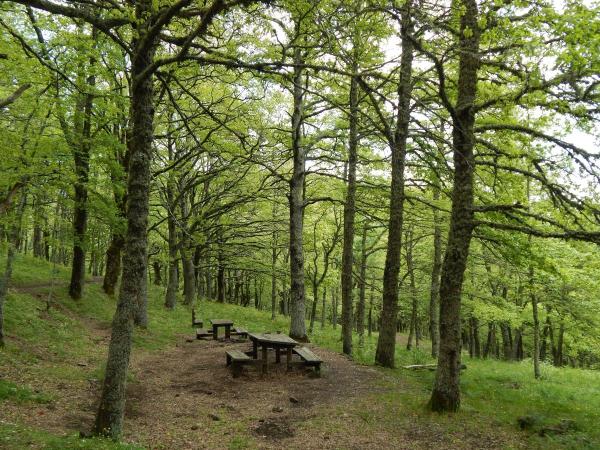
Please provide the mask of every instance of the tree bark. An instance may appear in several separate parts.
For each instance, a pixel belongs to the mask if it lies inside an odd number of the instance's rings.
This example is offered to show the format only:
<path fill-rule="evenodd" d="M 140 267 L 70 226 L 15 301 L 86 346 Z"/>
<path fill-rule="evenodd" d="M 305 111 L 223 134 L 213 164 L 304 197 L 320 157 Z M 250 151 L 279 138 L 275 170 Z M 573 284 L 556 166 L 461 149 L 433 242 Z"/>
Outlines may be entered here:
<path fill-rule="evenodd" d="M 219 243 L 219 251 L 217 260 L 217 301 L 220 303 L 224 303 L 225 291 L 225 270 L 222 250 Z"/>
<path fill-rule="evenodd" d="M 384 270 L 381 324 L 375 359 L 376 363 L 386 367 L 394 367 L 395 361 L 395 353 L 398 301 L 398 285 L 401 255 L 404 206 L 404 176 L 409 122 L 410 118 L 410 104 L 412 84 L 413 44 L 411 39 L 414 26 L 412 20 L 412 0 L 408 0 L 401 6 L 401 39 L 402 53 L 400 67 L 400 77 L 398 85 L 398 102 L 396 128 L 394 135 L 388 138 L 392 153 L 392 174 L 390 199 L 387 249 Z"/>
<path fill-rule="evenodd" d="M 6 258 L 6 263 L 4 272 L 0 280 L 0 348 L 5 347 L 4 334 L 4 305 L 8 290 L 8 286 L 11 280 L 14 260 L 16 255 L 17 248 L 16 243 L 21 230 L 22 219 L 26 204 L 26 198 L 27 196 L 26 189 L 22 189 L 18 207 L 16 208 L 14 222 L 8 226 L 8 246 Z"/>
<path fill-rule="evenodd" d="M 276 316 L 277 290 L 276 266 L 277 260 L 276 238 L 276 234 L 277 233 L 273 232 L 273 236 L 271 256 L 271 320 L 275 320 Z"/>
<path fill-rule="evenodd" d="M 306 154 L 302 142 L 302 127 L 304 111 L 304 91 L 303 82 L 304 78 L 302 65 L 303 61 L 301 47 L 295 46 L 294 53 L 293 90 L 292 137 L 293 173 L 290 182 L 289 208 L 290 216 L 290 222 L 289 226 L 290 238 L 289 246 L 290 260 L 291 297 L 290 308 L 291 321 L 289 334 L 292 338 L 302 342 L 308 342 L 305 320 L 305 281 L 303 243 L 304 199 L 305 169 Z"/>
<path fill-rule="evenodd" d="M 433 358 L 437 358 L 439 347 L 439 300 L 440 276 L 442 265 L 442 243 L 441 220 L 438 210 L 434 208 L 433 211 L 434 231 L 433 242 L 433 260 L 431 276 L 430 303 L 429 308 L 430 330 L 430 336 L 432 345 L 431 354 Z M 433 189 L 433 198 L 434 202 L 440 200 L 440 187 L 436 184 Z"/>
<path fill-rule="evenodd" d="M 411 351 L 413 336 L 415 341 L 415 348 L 419 348 L 419 338 L 417 330 L 418 310 L 418 297 L 416 288 L 414 272 L 413 249 L 414 244 L 413 239 L 412 229 L 408 229 L 406 237 L 406 254 L 407 270 L 409 275 L 411 302 L 410 330 L 406 349 Z"/>
<path fill-rule="evenodd" d="M 361 254 L 359 274 L 359 298 L 356 313 L 356 321 L 358 337 L 359 337 L 358 342 L 359 347 L 364 347 L 365 316 L 366 302 L 366 271 L 368 255 L 366 247 L 367 229 L 366 223 L 364 224 L 361 241 Z"/>
<path fill-rule="evenodd" d="M 454 109 L 452 140 L 453 140 L 454 181 L 450 225 L 446 251 L 442 267 L 440 291 L 440 346 L 435 380 L 430 403 L 431 409 L 435 411 L 457 411 L 460 406 L 460 384 L 461 318 L 460 312 L 462 287 L 473 229 L 473 175 L 475 163 L 473 154 L 475 113 L 474 105 L 477 88 L 477 76 L 479 65 L 479 47 L 480 31 L 478 23 L 478 8 L 476 0 L 462 0 L 461 4 L 464 8 L 460 26 L 457 105 Z"/>
<path fill-rule="evenodd" d="M 344 208 L 343 239 L 341 279 L 342 313 L 342 338 L 343 352 L 348 355 L 352 354 L 353 291 L 353 257 L 354 227 L 356 209 L 355 205 L 357 152 L 359 141 L 358 135 L 359 93 L 358 80 L 355 75 L 358 69 L 355 50 L 355 57 L 353 63 L 353 75 L 350 81 L 349 104 L 349 125 L 348 148 L 347 178 L 346 193 Z"/>
<path fill-rule="evenodd" d="M 106 264 L 105 273 L 103 281 L 103 289 L 105 293 L 111 296 L 114 295 L 116 285 L 120 274 L 121 266 L 121 251 L 124 244 L 124 237 L 120 234 L 113 234 L 109 247 L 106 253 Z"/>
<path fill-rule="evenodd" d="M 93 73 L 94 58 L 90 58 L 89 70 L 93 72 L 86 77 L 86 84 L 87 93 L 83 94 L 81 109 L 83 116 L 82 130 L 77 130 L 78 143 L 72 141 L 76 180 L 74 184 L 75 195 L 74 200 L 73 233 L 74 244 L 73 249 L 72 269 L 69 290 L 70 298 L 79 299 L 83 296 L 83 289 L 85 282 L 85 269 L 86 255 L 85 248 L 88 214 L 88 193 L 87 186 L 89 178 L 89 164 L 91 145 L 91 126 L 93 102 L 93 95 L 91 91 L 95 85 L 95 77 Z M 96 27 L 92 28 L 92 39 L 97 36 Z"/>
<path fill-rule="evenodd" d="M 176 307 L 177 299 L 177 295 L 179 284 L 178 259 L 178 242 L 177 227 L 175 214 L 174 195 L 174 183 L 172 179 L 168 179 L 165 191 L 166 201 L 168 205 L 167 218 L 168 238 L 167 236 L 168 250 L 168 272 L 167 287 L 165 295 L 165 307 L 172 310 Z M 170 140 L 168 146 L 170 160 L 173 156 L 171 142 Z"/>
<path fill-rule="evenodd" d="M 125 402 L 125 391 L 134 327 L 134 318 L 136 311 L 138 297 L 143 288 L 142 284 L 146 283 L 147 247 L 147 232 L 150 184 L 150 165 L 152 148 L 154 108 L 153 103 L 153 88 L 152 75 L 141 76 L 153 61 L 157 42 L 147 32 L 150 26 L 148 18 L 151 14 L 152 2 L 145 0 L 136 2 L 137 37 L 134 41 L 131 74 L 132 85 L 130 102 L 131 128 L 128 138 L 129 158 L 127 216 L 127 228 L 123 257 L 123 269 L 117 308 L 112 323 L 112 331 L 102 392 L 94 427 L 94 433 L 106 435 L 114 439 L 118 438 L 122 431 Z"/>

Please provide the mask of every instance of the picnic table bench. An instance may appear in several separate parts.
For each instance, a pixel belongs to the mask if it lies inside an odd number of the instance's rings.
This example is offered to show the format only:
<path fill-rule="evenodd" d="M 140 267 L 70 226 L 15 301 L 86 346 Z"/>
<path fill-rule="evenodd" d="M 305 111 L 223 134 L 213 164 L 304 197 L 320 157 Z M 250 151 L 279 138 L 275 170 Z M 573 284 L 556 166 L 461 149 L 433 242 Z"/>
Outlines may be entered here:
<path fill-rule="evenodd" d="M 310 367 L 314 367 L 316 375 L 320 375 L 320 367 L 322 360 L 307 347 L 301 347 L 299 348 L 293 348 L 293 352 L 299 356 L 303 361 L 305 365 Z"/>
<path fill-rule="evenodd" d="M 207 330 L 202 328 L 198 328 L 197 330 L 196 328 L 196 338 L 198 339 L 202 339 L 208 337 L 212 337 L 213 335 L 212 331 L 211 330 Z"/>
<path fill-rule="evenodd" d="M 236 378 L 241 374 L 241 371 L 244 364 L 250 364 L 256 362 L 252 358 L 245 353 L 239 350 L 227 350 L 226 353 L 226 365 L 232 367 L 233 377 Z"/>
<path fill-rule="evenodd" d="M 246 329 L 239 327 L 235 327 L 231 333 L 233 335 L 235 335 L 246 338 L 248 337 L 248 332 Z"/>
<path fill-rule="evenodd" d="M 231 332 L 231 328 L 234 322 L 228 319 L 212 319 L 210 320 L 212 327 L 212 335 L 215 340 L 218 338 L 218 328 L 223 327 L 225 328 L 225 338 L 230 340 Z"/>

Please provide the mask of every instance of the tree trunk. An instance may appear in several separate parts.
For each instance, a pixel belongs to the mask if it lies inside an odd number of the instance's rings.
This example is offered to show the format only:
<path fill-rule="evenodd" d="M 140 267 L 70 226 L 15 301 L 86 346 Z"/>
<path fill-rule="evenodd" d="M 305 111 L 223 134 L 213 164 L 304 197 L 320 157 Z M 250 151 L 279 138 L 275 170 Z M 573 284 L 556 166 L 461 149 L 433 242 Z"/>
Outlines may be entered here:
<path fill-rule="evenodd" d="M 368 318 L 368 337 L 372 337 L 373 325 L 373 320 L 372 316 L 373 312 L 374 290 L 374 286 L 375 280 L 372 280 L 371 284 L 370 295 L 369 307 Z"/>
<path fill-rule="evenodd" d="M 411 309 L 410 326 L 409 337 L 407 343 L 407 350 L 411 350 L 413 337 L 415 340 L 415 348 L 419 348 L 419 339 L 417 331 L 418 309 L 418 297 L 416 289 L 415 278 L 414 274 L 413 249 L 414 244 L 413 239 L 413 234 L 412 229 L 408 229 L 406 235 L 406 254 L 407 270 L 409 275 L 411 302 Z"/>
<path fill-rule="evenodd" d="M 156 46 L 155 38 L 148 38 L 146 32 L 150 25 L 147 17 L 151 10 L 151 1 L 146 0 L 136 2 L 137 38 L 134 43 L 132 59 L 131 78 L 132 82 L 130 106 L 131 120 L 131 129 L 128 137 L 129 163 L 127 190 L 128 195 L 127 210 L 127 228 L 123 256 L 123 269 L 117 308 L 112 323 L 112 330 L 102 392 L 94 427 L 94 433 L 106 435 L 117 440 L 122 431 L 125 402 L 125 391 L 134 327 L 134 318 L 139 294 L 144 288 L 147 260 L 147 232 L 150 184 L 150 165 L 152 148 L 154 107 L 153 102 L 153 84 L 151 75 L 141 76 L 146 68 L 152 64 Z"/>
<path fill-rule="evenodd" d="M 184 298 L 184 305 L 193 305 L 196 296 L 195 283 L 195 273 L 194 266 L 190 252 L 186 245 L 185 248 L 182 247 L 180 251 L 182 263 L 182 267 Z"/>
<path fill-rule="evenodd" d="M 333 296 L 332 301 L 332 325 L 335 330 L 337 328 L 337 324 L 338 298 L 338 290 L 336 289 Z"/>
<path fill-rule="evenodd" d="M 364 347 L 365 316 L 366 302 L 366 270 L 368 257 L 366 248 L 367 228 L 366 223 L 363 228 L 361 243 L 361 254 L 359 274 L 359 300 L 357 305 L 356 316 L 357 332 L 359 337 L 358 342 L 359 347 Z"/>
<path fill-rule="evenodd" d="M 478 8 L 476 0 L 462 0 L 465 9 L 461 19 L 458 54 L 459 58 L 457 94 L 457 103 L 454 109 L 453 128 L 453 145 L 454 179 L 450 225 L 446 251 L 442 267 L 440 291 L 440 346 L 435 380 L 430 403 L 431 409 L 435 411 L 457 411 L 460 406 L 460 384 L 461 316 L 460 312 L 462 287 L 473 229 L 473 175 L 475 163 L 473 154 L 474 142 L 473 130 L 475 121 L 475 112 L 474 105 L 477 88 L 477 76 L 479 65 L 479 44 L 480 32 L 478 22 Z"/>
<path fill-rule="evenodd" d="M 387 249 L 384 269 L 382 306 L 381 315 L 381 324 L 375 359 L 376 363 L 386 367 L 394 367 L 395 361 L 395 347 L 396 341 L 398 286 L 402 241 L 404 194 L 404 177 L 408 132 L 410 117 L 410 104 L 412 84 L 413 44 L 411 39 L 413 31 L 412 14 L 413 0 L 407 0 L 401 7 L 401 38 L 402 53 L 400 67 L 400 77 L 398 85 L 398 97 L 397 120 L 394 136 L 388 137 L 392 153 L 392 168 Z"/>
<path fill-rule="evenodd" d="M 512 359 L 512 339 L 509 324 L 505 322 L 500 323 L 500 327 L 502 335 L 503 351 L 503 359 L 508 360 Z"/>
<path fill-rule="evenodd" d="M 83 95 L 81 108 L 83 115 L 82 129 L 77 131 L 78 142 L 72 142 L 76 180 L 74 184 L 75 195 L 74 200 L 73 233 L 74 242 L 71 277 L 69 288 L 69 294 L 71 298 L 78 299 L 82 297 L 85 280 L 85 264 L 86 260 L 85 247 L 88 213 L 88 194 L 87 185 L 89 178 L 89 164 L 91 145 L 91 126 L 93 102 L 93 95 L 91 91 L 95 84 L 95 77 L 93 70 L 94 59 L 90 58 L 90 65 L 91 74 L 86 78 L 86 86 L 87 92 Z M 94 26 L 92 33 L 92 39 L 98 34 Z"/>
<path fill-rule="evenodd" d="M 17 246 L 16 245 L 21 229 L 21 223 L 26 204 L 26 198 L 27 194 L 25 188 L 22 188 L 20 200 L 15 212 L 16 216 L 13 223 L 8 226 L 8 245 L 5 269 L 0 281 L 0 348 L 5 347 L 4 336 L 4 304 L 7 294 L 9 284 L 11 280 L 14 260 L 16 255 Z"/>
<path fill-rule="evenodd" d="M 431 354 L 433 358 L 437 358 L 439 346 L 439 300 L 440 276 L 442 265 L 441 219 L 438 210 L 434 208 L 433 211 L 434 231 L 433 242 L 433 260 L 431 276 L 430 303 L 429 313 L 430 325 L 430 336 L 432 345 Z M 434 202 L 439 200 L 440 196 L 440 187 L 435 185 L 433 191 L 433 198 Z"/>
<path fill-rule="evenodd" d="M 114 295 L 116 284 L 117 284 L 121 269 L 121 251 L 124 244 L 124 237 L 120 234 L 113 234 L 110 245 L 106 253 L 106 264 L 105 273 L 103 281 L 103 289 L 105 293 L 111 296 Z"/>
<path fill-rule="evenodd" d="M 488 325 L 488 333 L 486 343 L 484 350 L 484 358 L 493 357 L 496 355 L 496 327 L 494 322 L 490 322 Z"/>
<path fill-rule="evenodd" d="M 218 256 L 217 279 L 217 301 L 220 303 L 224 303 L 225 285 L 225 269 L 223 259 L 223 255 L 220 249 Z"/>
<path fill-rule="evenodd" d="M 562 367 L 564 364 L 563 349 L 564 337 L 564 333 L 565 329 L 563 320 L 561 319 L 560 323 L 555 354 L 553 363 L 557 367 Z"/>
<path fill-rule="evenodd" d="M 162 270 L 160 262 L 155 260 L 153 263 L 154 278 L 153 283 L 156 286 L 160 286 L 162 283 Z"/>
<path fill-rule="evenodd" d="M 165 307 L 169 309 L 174 309 L 177 301 L 178 281 L 178 269 L 177 246 L 177 234 L 175 218 L 170 213 L 167 219 L 168 229 L 168 246 L 169 250 L 168 273 L 167 288 L 165 298 Z M 173 195 L 172 190 L 171 192 L 167 186 L 167 198 Z"/>
<path fill-rule="evenodd" d="M 326 313 L 326 295 L 327 289 L 325 286 L 323 290 L 322 301 L 321 321 L 321 329 L 325 329 Z"/>
<path fill-rule="evenodd" d="M 144 267 L 143 280 L 141 283 L 139 292 L 138 293 L 136 306 L 134 318 L 134 324 L 141 328 L 147 328 L 148 324 L 148 313 L 147 309 L 148 303 L 148 265 L 147 260 Z"/>
<path fill-rule="evenodd" d="M 354 227 L 356 209 L 355 205 L 356 189 L 356 178 L 357 150 L 359 142 L 358 133 L 358 117 L 359 91 L 358 80 L 354 74 L 358 68 L 358 64 L 356 60 L 356 51 L 353 63 L 353 75 L 351 79 L 349 98 L 349 115 L 348 158 L 346 196 L 344 206 L 343 241 L 341 277 L 342 312 L 342 336 L 343 352 L 348 355 L 352 355 L 353 289 L 353 257 Z M 334 318 L 337 319 L 337 310 Z M 336 324 L 334 319 L 334 329 Z"/>
<path fill-rule="evenodd" d="M 314 325 L 316 318 L 317 311 L 318 295 L 318 286 L 316 282 L 317 281 L 313 282 L 313 298 L 311 310 L 311 313 L 309 329 L 309 333 L 312 334 L 314 329 Z M 315 274 L 315 279 L 316 277 L 316 272 Z"/>
<path fill-rule="evenodd" d="M 290 334 L 292 338 L 302 342 L 308 342 L 305 320 L 305 283 L 303 245 L 304 195 L 305 173 L 305 164 L 306 154 L 301 141 L 303 117 L 304 90 L 303 85 L 303 68 L 299 65 L 303 63 L 301 47 L 297 46 L 294 49 L 294 61 L 295 65 L 293 73 L 293 98 L 292 131 L 293 172 L 290 182 L 289 208 L 290 214 L 290 240 L 289 244 L 291 289 L 290 315 L 291 315 Z"/>

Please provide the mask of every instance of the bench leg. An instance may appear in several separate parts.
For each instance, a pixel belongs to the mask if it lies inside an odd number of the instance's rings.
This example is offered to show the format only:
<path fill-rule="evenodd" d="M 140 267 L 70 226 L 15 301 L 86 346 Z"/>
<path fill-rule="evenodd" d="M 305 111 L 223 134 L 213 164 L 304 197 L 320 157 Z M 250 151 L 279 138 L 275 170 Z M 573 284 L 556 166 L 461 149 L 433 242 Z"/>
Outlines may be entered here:
<path fill-rule="evenodd" d="M 231 365 L 231 359 L 229 355 L 226 355 L 226 364 L 227 366 Z"/>
<path fill-rule="evenodd" d="M 233 378 L 238 378 L 241 374 L 242 370 L 242 366 L 240 363 L 234 362 L 234 364 L 232 366 Z"/>
<path fill-rule="evenodd" d="M 320 363 L 317 363 L 315 366 L 315 372 L 318 377 L 320 377 Z"/>
<path fill-rule="evenodd" d="M 287 348 L 286 355 L 286 359 L 287 371 L 289 371 L 291 370 L 292 352 L 292 348 Z"/>
<path fill-rule="evenodd" d="M 258 345 L 257 341 L 253 340 L 252 345 L 253 343 L 252 355 L 253 359 L 258 359 Z"/>
<path fill-rule="evenodd" d="M 267 348 L 266 346 L 262 346 L 262 373 L 265 374 L 268 372 L 268 363 L 267 352 Z"/>
<path fill-rule="evenodd" d="M 230 326 L 225 326 L 225 337 L 226 339 L 230 339 Z"/>
<path fill-rule="evenodd" d="M 218 327 L 214 325 L 213 324 L 212 330 L 213 328 L 213 340 L 217 340 L 218 336 Z"/>
<path fill-rule="evenodd" d="M 280 363 L 281 361 L 281 351 L 279 347 L 278 347 L 274 350 L 276 350 L 276 363 Z"/>

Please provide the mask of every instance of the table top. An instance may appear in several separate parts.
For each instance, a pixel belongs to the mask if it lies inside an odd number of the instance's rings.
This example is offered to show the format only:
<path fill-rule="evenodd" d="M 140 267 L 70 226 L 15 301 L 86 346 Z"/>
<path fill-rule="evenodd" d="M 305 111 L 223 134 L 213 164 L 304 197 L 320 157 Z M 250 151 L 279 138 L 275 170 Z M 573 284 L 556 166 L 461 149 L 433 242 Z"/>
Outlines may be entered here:
<path fill-rule="evenodd" d="M 232 320 L 226 319 L 211 319 L 210 321 L 212 325 L 233 325 L 234 322 Z"/>
<path fill-rule="evenodd" d="M 295 346 L 299 344 L 298 342 L 288 336 L 284 334 L 278 333 L 249 333 L 248 336 L 252 339 L 257 341 L 261 343 L 272 344 L 278 344 L 282 345 Z"/>

